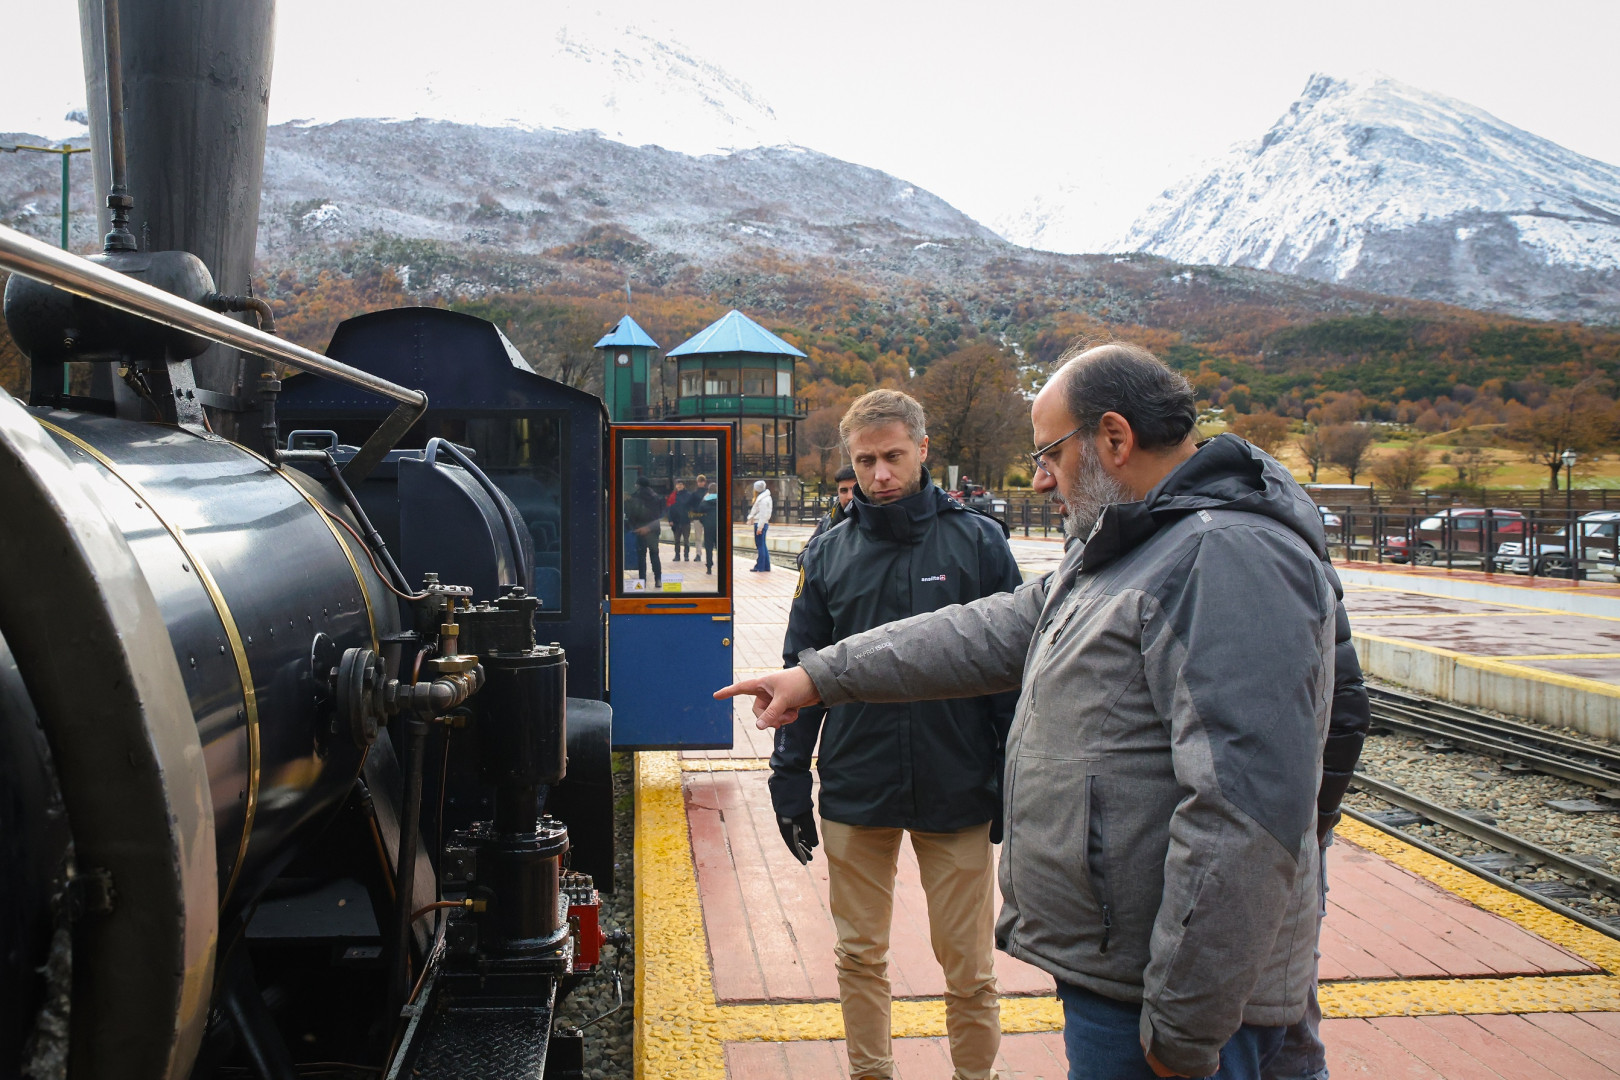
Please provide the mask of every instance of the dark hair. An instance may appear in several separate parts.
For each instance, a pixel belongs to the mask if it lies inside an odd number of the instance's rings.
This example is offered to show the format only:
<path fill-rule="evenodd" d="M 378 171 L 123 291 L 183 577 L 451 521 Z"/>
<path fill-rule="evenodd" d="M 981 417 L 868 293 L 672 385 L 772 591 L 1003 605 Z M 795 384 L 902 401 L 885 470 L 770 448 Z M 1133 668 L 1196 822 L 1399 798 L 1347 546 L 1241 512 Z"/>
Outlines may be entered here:
<path fill-rule="evenodd" d="M 1116 412 L 1127 420 L 1141 449 L 1156 450 L 1179 445 L 1195 427 L 1196 415 L 1194 391 L 1186 378 L 1163 363 L 1146 348 L 1123 342 L 1113 342 L 1080 351 L 1072 348 L 1060 358 L 1065 404 L 1083 434 L 1094 434 L 1104 413 Z"/>
<path fill-rule="evenodd" d="M 834 483 L 839 483 L 856 480 L 856 475 L 852 467 L 846 464 L 840 467 L 835 474 L 834 479 Z"/>

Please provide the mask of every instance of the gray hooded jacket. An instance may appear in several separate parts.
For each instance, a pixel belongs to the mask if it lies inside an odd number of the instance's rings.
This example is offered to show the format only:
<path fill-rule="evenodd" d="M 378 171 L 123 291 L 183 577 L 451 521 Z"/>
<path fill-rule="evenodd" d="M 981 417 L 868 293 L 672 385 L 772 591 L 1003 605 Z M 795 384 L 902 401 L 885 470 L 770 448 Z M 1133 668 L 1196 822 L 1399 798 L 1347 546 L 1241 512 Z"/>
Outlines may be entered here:
<path fill-rule="evenodd" d="M 1284 1025 L 1300 1019 L 1313 966 L 1317 891 L 1316 795 L 1334 680 L 1333 647 L 1339 585 L 1328 561 L 1319 511 L 1281 465 L 1233 435 L 1206 443 L 1139 502 L 1109 506 L 1084 546 L 1073 544 L 1057 572 L 1016 590 L 878 627 L 799 658 L 826 705 L 962 697 L 1022 688 L 1008 743 L 1005 777 L 1006 837 L 999 870 L 1004 902 L 996 933 L 1000 947 L 1066 981 L 1112 998 L 1142 1003 L 1142 1037 L 1163 1064 L 1190 1076 L 1214 1073 L 1220 1048 L 1241 1024 Z"/>

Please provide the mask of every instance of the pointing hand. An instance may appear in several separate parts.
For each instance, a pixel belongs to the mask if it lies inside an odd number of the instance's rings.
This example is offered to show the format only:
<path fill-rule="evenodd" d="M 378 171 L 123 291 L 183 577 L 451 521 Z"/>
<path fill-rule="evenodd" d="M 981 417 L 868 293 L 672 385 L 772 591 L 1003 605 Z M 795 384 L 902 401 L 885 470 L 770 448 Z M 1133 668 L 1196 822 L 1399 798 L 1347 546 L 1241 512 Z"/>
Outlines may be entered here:
<path fill-rule="evenodd" d="M 821 703 L 819 696 L 812 681 L 802 668 L 793 667 L 758 678 L 742 680 L 715 692 L 713 696 L 719 701 L 742 695 L 752 695 L 756 727 L 763 730 L 779 727 L 795 721 L 800 708 Z"/>

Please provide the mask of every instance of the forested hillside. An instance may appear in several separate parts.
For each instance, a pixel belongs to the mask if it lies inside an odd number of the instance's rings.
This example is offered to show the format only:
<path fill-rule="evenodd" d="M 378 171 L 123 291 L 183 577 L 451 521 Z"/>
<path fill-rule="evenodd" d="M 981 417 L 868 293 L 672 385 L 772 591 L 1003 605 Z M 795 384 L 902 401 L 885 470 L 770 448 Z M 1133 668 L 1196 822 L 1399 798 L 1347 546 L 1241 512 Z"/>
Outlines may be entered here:
<path fill-rule="evenodd" d="M 495 321 L 539 370 L 572 385 L 595 390 L 601 379 L 592 345 L 626 310 L 626 276 L 633 291 L 627 310 L 667 349 L 736 306 L 808 353 L 795 390 L 811 409 L 799 439 L 807 476 L 837 468 L 836 421 L 846 403 L 873 386 L 906 387 L 923 398 L 935 419 L 936 453 L 986 478 L 1001 478 L 1028 444 L 1026 397 L 1069 344 L 1123 338 L 1149 346 L 1191 378 L 1209 415 L 1252 431 L 1268 427 L 1246 416 L 1279 417 L 1281 442 L 1319 427 L 1383 422 L 1423 434 L 1467 427 L 1522 434 L 1530 416 L 1558 409 L 1580 414 L 1582 449 L 1607 446 L 1620 348 L 1620 331 L 1504 318 L 1436 304 L 1398 300 L 1239 268 L 1187 267 L 1146 256 L 1080 259 L 976 258 L 975 273 L 900 274 L 860 281 L 828 262 L 793 262 L 761 255 L 685 270 L 654 286 L 637 278 L 645 253 L 623 235 L 604 228 L 589 241 L 544 253 L 546 263 L 566 265 L 566 279 L 539 288 L 508 288 L 489 256 L 431 242 L 377 239 L 338 248 L 327 261 L 265 272 L 257 285 L 274 306 L 283 335 L 322 350 L 340 320 L 361 312 L 406 304 L 443 305 Z M 25 372 L 9 340 L 0 342 L 6 386 L 19 390 Z M 452 285 L 408 288 L 404 280 Z"/>

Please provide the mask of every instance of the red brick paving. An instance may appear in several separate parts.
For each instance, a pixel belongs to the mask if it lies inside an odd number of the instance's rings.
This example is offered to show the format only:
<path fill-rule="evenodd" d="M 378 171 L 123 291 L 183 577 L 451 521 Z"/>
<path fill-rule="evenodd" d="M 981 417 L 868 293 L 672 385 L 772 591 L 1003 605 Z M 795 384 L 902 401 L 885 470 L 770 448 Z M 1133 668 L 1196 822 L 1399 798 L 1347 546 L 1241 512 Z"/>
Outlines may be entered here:
<path fill-rule="evenodd" d="M 824 859 L 802 868 L 785 852 L 770 811 L 764 770 L 686 773 L 688 817 L 717 995 L 723 1002 L 836 1000 Z M 1323 979 L 1393 978 L 1587 972 L 1594 966 L 1360 848 L 1340 843 L 1330 853 L 1329 915 L 1323 929 Z M 1515 1080 L 1620 1078 L 1620 1017 L 1613 1014 L 1537 1014 L 1525 1016 L 1425 1017 L 1327 1021 L 1323 1027 L 1333 1076 L 1394 1080 Z M 747 574 L 738 560 L 737 675 L 780 666 L 780 639 L 796 576 L 780 569 L 769 575 Z M 897 897 L 891 974 L 897 997 L 937 997 L 943 990 L 941 974 L 931 955 L 915 863 L 905 848 Z M 828 1080 L 845 1076 L 842 1042 L 810 1041 L 793 1043 L 731 1043 L 725 1049 L 729 1077 Z M 1067 1074 L 1060 1033 L 1006 1035 L 998 1064 L 1007 1080 L 1061 1080 Z M 897 1080 L 946 1080 L 951 1073 L 945 1039 L 900 1039 L 896 1044 Z M 688 753 L 687 758 L 759 759 L 769 755 L 769 736 L 754 729 L 747 700 L 736 711 L 737 745 L 732 751 Z M 1049 976 L 998 954 L 998 977 L 1007 993 L 1051 993 Z M 1416 613 L 1409 602 L 1388 613 Z"/>
<path fill-rule="evenodd" d="M 792 1043 L 731 1043 L 726 1046 L 727 1073 L 737 1080 L 839 1080 L 846 1075 L 843 1041 L 839 1040 Z M 1060 1033 L 1004 1035 L 996 1066 L 1004 1080 L 1064 1080 L 1068 1072 Z M 951 1074 L 947 1042 L 942 1038 L 910 1038 L 894 1040 L 895 1080 L 948 1080 Z"/>

